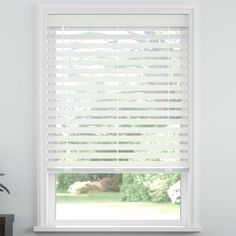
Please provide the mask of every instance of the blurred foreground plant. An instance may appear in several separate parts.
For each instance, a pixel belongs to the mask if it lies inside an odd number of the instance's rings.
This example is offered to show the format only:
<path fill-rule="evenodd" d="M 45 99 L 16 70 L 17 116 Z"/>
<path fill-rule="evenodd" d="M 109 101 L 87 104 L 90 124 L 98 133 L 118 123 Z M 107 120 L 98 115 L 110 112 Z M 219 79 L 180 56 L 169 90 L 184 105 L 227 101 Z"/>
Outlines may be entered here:
<path fill-rule="evenodd" d="M 0 192 L 4 192 L 5 190 L 9 195 L 10 193 L 10 192 L 8 188 L 4 185 L 1 183 L 0 184 Z M 0 173 L 0 176 L 4 176 L 6 174 Z"/>

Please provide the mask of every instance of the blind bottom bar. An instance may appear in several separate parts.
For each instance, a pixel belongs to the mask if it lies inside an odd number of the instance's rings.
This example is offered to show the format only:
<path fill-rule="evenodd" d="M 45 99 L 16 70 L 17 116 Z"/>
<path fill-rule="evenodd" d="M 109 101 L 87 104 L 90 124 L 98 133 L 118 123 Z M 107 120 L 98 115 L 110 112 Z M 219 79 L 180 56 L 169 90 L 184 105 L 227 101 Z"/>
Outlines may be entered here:
<path fill-rule="evenodd" d="M 147 163 L 137 162 L 131 162 L 125 163 L 109 161 L 105 162 L 99 161 L 101 162 L 83 162 L 79 163 L 73 162 L 52 162 L 48 161 L 47 168 L 48 172 L 61 173 L 61 172 L 68 173 L 125 173 L 132 173 L 139 172 L 137 173 L 168 172 L 174 172 L 187 171 L 189 167 L 187 161 L 177 162 L 151 162 Z"/>

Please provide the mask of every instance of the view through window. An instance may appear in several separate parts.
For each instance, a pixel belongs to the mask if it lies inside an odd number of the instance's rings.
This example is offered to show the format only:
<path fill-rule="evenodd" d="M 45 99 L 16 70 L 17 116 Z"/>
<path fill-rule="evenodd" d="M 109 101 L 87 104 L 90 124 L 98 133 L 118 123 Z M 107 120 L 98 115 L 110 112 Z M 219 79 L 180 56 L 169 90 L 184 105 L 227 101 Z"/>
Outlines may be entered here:
<path fill-rule="evenodd" d="M 116 219 L 163 220 L 180 220 L 180 212 L 181 192 L 180 187 L 181 175 L 177 173 L 173 174 L 133 174 L 127 173 L 123 174 L 57 174 L 56 216 L 58 220 L 76 220 L 97 219 L 99 215 L 99 219 Z"/>

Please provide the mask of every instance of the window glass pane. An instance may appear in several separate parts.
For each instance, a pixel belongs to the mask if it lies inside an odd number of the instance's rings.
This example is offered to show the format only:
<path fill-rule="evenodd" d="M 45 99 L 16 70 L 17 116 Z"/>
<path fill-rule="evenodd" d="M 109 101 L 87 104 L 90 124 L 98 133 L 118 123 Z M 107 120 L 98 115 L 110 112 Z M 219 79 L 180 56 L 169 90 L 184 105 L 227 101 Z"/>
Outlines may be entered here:
<path fill-rule="evenodd" d="M 71 220 L 110 219 L 126 219 L 133 220 L 137 219 L 144 220 L 180 220 L 180 211 L 181 193 L 180 189 L 181 177 L 180 173 L 137 174 L 124 173 L 108 174 L 57 174 L 56 179 L 57 183 L 56 198 L 56 220 Z"/>

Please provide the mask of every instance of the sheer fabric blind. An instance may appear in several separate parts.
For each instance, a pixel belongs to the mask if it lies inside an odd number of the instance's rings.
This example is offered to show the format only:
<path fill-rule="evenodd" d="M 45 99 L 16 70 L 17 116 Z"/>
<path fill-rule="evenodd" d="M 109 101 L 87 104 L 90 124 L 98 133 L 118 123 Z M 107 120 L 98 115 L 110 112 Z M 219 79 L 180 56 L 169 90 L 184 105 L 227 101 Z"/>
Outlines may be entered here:
<path fill-rule="evenodd" d="M 47 45 L 45 110 L 46 118 L 46 161 L 48 170 L 53 171 L 93 171 L 131 171 L 135 169 L 146 171 L 170 169 L 187 169 L 188 165 L 190 140 L 189 91 L 190 62 L 189 35 L 189 20 L 188 15 L 169 15 L 163 14 L 141 15 L 55 15 L 48 15 L 46 45 Z"/>

